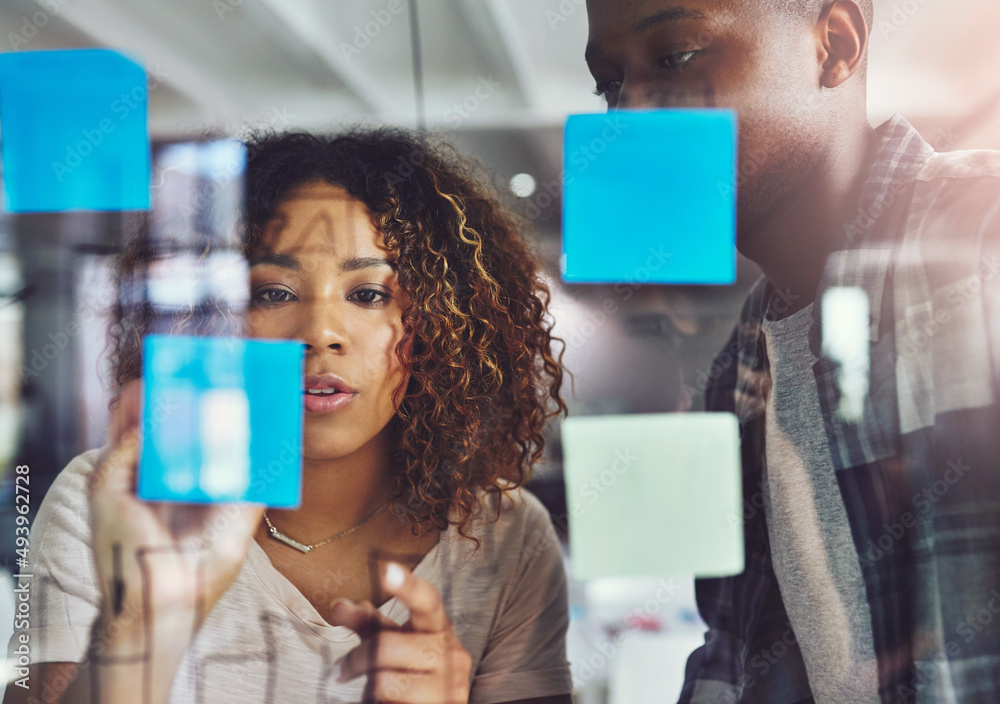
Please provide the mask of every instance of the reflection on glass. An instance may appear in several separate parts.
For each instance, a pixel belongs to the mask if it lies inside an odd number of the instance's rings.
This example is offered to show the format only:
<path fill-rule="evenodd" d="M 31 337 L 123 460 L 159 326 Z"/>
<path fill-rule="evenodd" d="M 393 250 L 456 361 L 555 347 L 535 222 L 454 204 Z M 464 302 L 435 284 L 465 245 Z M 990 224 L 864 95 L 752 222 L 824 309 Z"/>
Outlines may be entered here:
<path fill-rule="evenodd" d="M 868 391 L 870 366 L 869 343 L 870 306 L 867 295 L 862 289 L 853 287 L 836 287 L 828 290 L 823 294 L 821 314 L 823 354 L 838 366 L 837 381 L 840 394 L 840 399 L 837 411 L 841 418 L 851 422 L 858 422 L 863 415 L 865 398 Z"/>

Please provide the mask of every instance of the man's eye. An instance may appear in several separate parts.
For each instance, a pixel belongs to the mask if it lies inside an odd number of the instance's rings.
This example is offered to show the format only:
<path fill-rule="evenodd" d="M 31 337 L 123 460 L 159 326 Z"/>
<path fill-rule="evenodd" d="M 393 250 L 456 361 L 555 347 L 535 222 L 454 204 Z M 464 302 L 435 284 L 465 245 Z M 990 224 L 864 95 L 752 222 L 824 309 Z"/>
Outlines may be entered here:
<path fill-rule="evenodd" d="M 367 306 L 377 306 L 386 302 L 391 297 L 387 293 L 376 289 L 368 288 L 364 288 L 355 291 L 350 294 L 348 299 Z"/>
<path fill-rule="evenodd" d="M 685 52 L 673 54 L 667 56 L 661 60 L 660 65 L 663 68 L 670 68 L 679 71 L 683 70 L 701 52 L 697 50 L 693 50 Z"/>
<path fill-rule="evenodd" d="M 255 304 L 267 306 L 268 305 L 277 305 L 289 302 L 295 298 L 292 293 L 284 289 L 278 288 L 265 288 L 254 291 L 252 299 Z"/>
<path fill-rule="evenodd" d="M 594 92 L 596 96 L 612 97 L 617 94 L 621 87 L 621 81 L 616 80 L 599 83 Z"/>

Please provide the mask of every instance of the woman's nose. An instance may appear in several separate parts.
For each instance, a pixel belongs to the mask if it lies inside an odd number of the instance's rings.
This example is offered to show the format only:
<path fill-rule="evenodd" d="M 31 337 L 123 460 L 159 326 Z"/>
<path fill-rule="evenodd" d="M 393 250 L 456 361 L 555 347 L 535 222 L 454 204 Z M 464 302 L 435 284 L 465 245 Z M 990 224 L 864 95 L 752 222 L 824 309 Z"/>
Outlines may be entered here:
<path fill-rule="evenodd" d="M 304 341 L 308 350 L 318 350 L 329 349 L 343 353 L 349 349 L 349 338 L 346 330 L 343 312 L 335 303 L 318 303 L 306 307 L 300 329 L 298 337 Z"/>

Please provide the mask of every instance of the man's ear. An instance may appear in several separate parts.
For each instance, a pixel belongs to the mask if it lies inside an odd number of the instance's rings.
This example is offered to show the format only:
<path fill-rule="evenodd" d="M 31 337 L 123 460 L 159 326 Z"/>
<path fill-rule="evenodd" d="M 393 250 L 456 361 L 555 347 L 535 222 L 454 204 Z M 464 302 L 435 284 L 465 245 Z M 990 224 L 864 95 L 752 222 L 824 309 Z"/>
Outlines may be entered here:
<path fill-rule="evenodd" d="M 866 59 L 869 31 L 863 11 L 855 0 L 838 0 L 829 5 L 822 13 L 816 27 L 818 49 L 821 69 L 820 83 L 823 88 L 834 88 L 840 86 L 863 67 Z"/>

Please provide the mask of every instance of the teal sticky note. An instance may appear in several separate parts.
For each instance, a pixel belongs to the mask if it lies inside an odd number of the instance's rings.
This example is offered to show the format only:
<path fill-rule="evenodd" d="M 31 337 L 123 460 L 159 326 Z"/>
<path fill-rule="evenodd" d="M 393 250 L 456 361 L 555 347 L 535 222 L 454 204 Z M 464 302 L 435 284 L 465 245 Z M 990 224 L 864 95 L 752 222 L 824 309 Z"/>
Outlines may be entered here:
<path fill-rule="evenodd" d="M 578 579 L 612 576 L 655 576 L 685 574 L 708 577 L 738 574 L 744 569 L 741 468 L 738 423 L 735 415 L 724 413 L 677 413 L 568 418 L 563 424 L 562 433 L 572 569 Z"/>
<path fill-rule="evenodd" d="M 4 208 L 11 212 L 49 212 L 79 210 L 143 210 L 149 208 L 149 144 L 147 128 L 147 81 L 144 69 L 134 61 L 109 49 L 19 52 L 0 54 L 0 157 L 3 163 Z"/>
<path fill-rule="evenodd" d="M 158 335 L 149 335 L 143 340 L 143 391 L 141 415 L 141 443 L 136 494 L 144 500 L 192 503 L 251 502 L 278 508 L 296 508 L 301 502 L 301 443 L 303 412 L 302 389 L 304 345 L 297 341 Z"/>
<path fill-rule="evenodd" d="M 564 131 L 563 279 L 573 283 L 732 284 L 736 278 L 736 201 L 737 117 L 732 110 L 622 110 L 607 114 L 570 115 Z"/>

